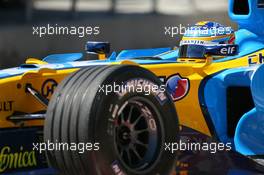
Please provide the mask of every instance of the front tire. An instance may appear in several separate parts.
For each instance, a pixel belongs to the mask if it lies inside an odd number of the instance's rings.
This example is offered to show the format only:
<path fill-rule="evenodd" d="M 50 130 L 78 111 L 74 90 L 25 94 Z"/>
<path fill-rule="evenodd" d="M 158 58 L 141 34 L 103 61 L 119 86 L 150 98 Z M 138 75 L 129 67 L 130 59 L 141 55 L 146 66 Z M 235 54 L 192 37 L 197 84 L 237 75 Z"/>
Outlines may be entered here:
<path fill-rule="evenodd" d="M 169 95 L 165 92 L 161 90 L 162 84 L 154 74 L 147 70 L 137 66 L 121 65 L 116 66 L 106 66 L 90 67 L 82 69 L 66 78 L 58 87 L 49 104 L 44 129 L 44 138 L 46 143 L 66 143 L 69 145 L 77 145 L 88 144 L 88 149 L 82 150 L 77 149 L 51 150 L 47 151 L 47 156 L 50 164 L 62 174 L 97 174 L 110 175 L 114 174 L 141 175 L 152 175 L 156 174 L 165 175 L 170 173 L 175 162 L 176 155 L 164 150 L 164 144 L 177 141 L 178 129 L 178 121 L 174 105 Z M 114 89 L 113 87 L 124 87 L 124 85 L 134 86 L 134 90 L 132 91 L 125 88 Z M 148 87 L 148 92 L 142 90 L 138 92 L 135 87 L 142 88 Z M 159 89 L 155 91 L 149 87 L 158 87 Z M 111 88 L 111 92 L 105 92 Z"/>

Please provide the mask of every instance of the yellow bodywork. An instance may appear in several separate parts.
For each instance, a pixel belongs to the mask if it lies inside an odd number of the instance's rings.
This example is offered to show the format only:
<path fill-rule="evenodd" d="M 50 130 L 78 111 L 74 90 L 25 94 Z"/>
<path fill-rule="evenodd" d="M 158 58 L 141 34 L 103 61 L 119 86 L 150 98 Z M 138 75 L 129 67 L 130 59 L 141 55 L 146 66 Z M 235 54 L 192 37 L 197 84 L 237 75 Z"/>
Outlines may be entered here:
<path fill-rule="evenodd" d="M 198 131 L 211 137 L 211 135 L 200 106 L 198 94 L 198 91 L 201 81 L 207 76 L 225 69 L 239 67 L 248 67 L 248 59 L 249 55 L 233 60 L 219 62 L 213 62 L 209 59 L 205 62 L 190 62 L 185 60 L 174 63 L 139 65 L 151 71 L 157 75 L 157 76 L 168 77 L 174 74 L 179 73 L 182 77 L 190 79 L 190 89 L 188 94 L 183 98 L 175 103 L 175 105 L 179 119 L 180 124 Z M 72 69 L 57 70 L 47 69 L 42 69 L 38 71 L 30 71 L 22 75 L 8 78 L 0 79 L 0 110 L 0 124 L 1 128 L 16 127 L 39 126 L 43 125 L 43 120 L 26 121 L 15 123 L 7 119 L 7 117 L 12 115 L 16 111 L 27 113 L 33 113 L 47 109 L 30 94 L 25 92 L 26 84 L 30 83 L 37 91 L 41 91 L 41 87 L 47 79 L 53 79 L 59 82 L 63 80 L 69 74 L 78 70 L 78 68 L 74 68 Z M 110 63 L 113 64 L 131 64 L 138 65 L 132 61 L 128 60 L 126 61 Z M 31 59 L 27 61 L 27 63 L 42 64 L 46 63 L 35 59 Z M 260 53 L 264 54 L 264 50 L 249 54 L 251 55 L 256 55 L 256 58 L 252 58 L 252 60 L 257 59 L 257 55 Z"/>

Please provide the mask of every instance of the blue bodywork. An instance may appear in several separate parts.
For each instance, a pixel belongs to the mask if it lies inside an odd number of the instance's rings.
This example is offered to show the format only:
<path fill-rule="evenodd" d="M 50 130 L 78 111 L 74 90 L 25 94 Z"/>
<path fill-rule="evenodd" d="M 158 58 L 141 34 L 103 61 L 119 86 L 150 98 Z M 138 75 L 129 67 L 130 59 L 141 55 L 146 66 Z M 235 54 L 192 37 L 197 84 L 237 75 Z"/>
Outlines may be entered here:
<path fill-rule="evenodd" d="M 242 154 L 247 155 L 264 155 L 264 108 L 263 106 L 264 102 L 264 98 L 263 94 L 264 86 L 263 78 L 264 72 L 264 65 L 260 66 L 255 66 L 244 68 L 231 69 L 223 71 L 212 77 L 207 80 L 204 89 L 204 99 L 201 105 L 206 105 L 209 115 L 215 130 L 215 134 L 219 140 L 225 143 L 229 142 L 233 143 L 233 148 Z M 254 102 L 254 107 L 241 116 L 235 128 L 234 127 L 235 133 L 232 137 L 228 133 L 228 118 L 236 116 L 228 116 L 228 108 L 233 107 L 227 105 L 228 99 L 228 87 L 246 88 L 251 89 L 252 98 Z M 240 94 L 242 96 L 246 94 Z M 250 100 L 249 98 L 244 100 Z M 241 106 L 243 106 L 241 102 Z"/>
<path fill-rule="evenodd" d="M 229 7 L 228 11 L 230 19 L 238 24 L 240 29 L 244 29 L 249 31 L 255 34 L 258 36 L 257 40 L 259 40 L 264 41 L 264 29 L 263 31 L 264 25 L 264 11 L 263 0 L 229 0 Z"/>
<path fill-rule="evenodd" d="M 215 133 L 219 139 L 221 141 L 225 143 L 232 142 L 234 149 L 244 155 L 264 155 L 264 92 L 264 83 L 263 79 L 264 71 L 264 65 L 260 66 L 255 66 L 244 68 L 240 68 L 227 70 L 217 74 L 208 80 L 205 85 L 204 90 L 204 100 L 202 105 L 206 105 L 216 133 Z M 228 87 L 246 87 L 250 88 L 253 101 L 255 106 L 243 115 L 240 118 L 235 129 L 235 133 L 233 137 L 228 136 L 228 117 L 235 117 L 233 116 L 227 116 L 227 91 Z M 246 94 L 241 94 L 242 96 Z"/>
<path fill-rule="evenodd" d="M 260 66 L 253 66 L 249 67 L 225 70 L 210 77 L 203 82 L 203 90 L 201 98 L 201 107 L 206 106 L 208 113 L 207 119 L 211 121 L 216 137 L 221 141 L 225 143 L 229 142 L 233 143 L 233 148 L 238 152 L 244 155 L 264 155 L 264 98 L 263 94 L 264 88 L 264 83 L 263 79 L 264 75 L 264 65 Z M 239 57 L 245 56 L 257 51 L 264 49 L 264 7 L 260 3 L 264 1 L 256 0 L 241 1 L 229 0 L 229 15 L 232 20 L 239 24 L 239 29 L 236 33 L 236 44 L 239 44 L 240 51 L 237 56 L 229 57 L 216 61 L 217 62 L 227 61 Z M 253 107 L 244 113 L 240 118 L 235 128 L 233 128 L 235 131 L 234 135 L 228 134 L 228 117 L 235 117 L 233 116 L 228 116 L 228 95 L 227 95 L 229 87 L 242 87 L 250 89 L 253 102 Z M 248 13 L 244 11 L 243 14 L 239 14 L 234 8 L 239 5 L 248 6 Z M 244 94 L 239 94 L 243 97 Z M 240 4 L 234 4 L 236 3 L 242 3 Z"/>
<path fill-rule="evenodd" d="M 264 84 L 263 80 L 264 74 L 264 65 L 260 66 L 253 66 L 249 67 L 225 70 L 214 75 L 206 80 L 203 85 L 204 90 L 201 99 L 201 105 L 207 107 L 209 120 L 211 121 L 214 127 L 215 134 L 219 140 L 225 143 L 229 142 L 233 143 L 233 148 L 237 151 L 244 155 L 264 155 L 264 98 L 263 94 L 264 88 Z M 258 0 L 243 1 L 249 5 L 248 14 L 236 14 L 238 13 L 235 9 L 236 3 L 243 3 L 239 1 L 229 0 L 229 15 L 231 19 L 239 24 L 239 29 L 236 33 L 236 44 L 238 44 L 240 49 L 239 55 L 232 57 L 227 57 L 216 62 L 228 61 L 229 60 L 248 55 L 264 48 L 264 8 L 260 5 L 262 1 Z M 234 129 L 235 131 L 234 135 L 228 135 L 228 117 L 235 117 L 233 116 L 228 116 L 228 95 L 227 95 L 229 87 L 242 87 L 250 89 L 254 106 L 243 114 L 242 115 Z M 243 97 L 244 94 L 239 94 Z M 247 6 L 247 4 L 242 5 Z"/>
<path fill-rule="evenodd" d="M 171 50 L 171 48 L 158 48 L 156 49 L 146 49 L 130 50 L 124 50 L 120 52 L 116 58 L 118 60 L 127 59 L 131 59 L 143 57 L 154 57 L 158 55 L 162 54 Z"/>
<path fill-rule="evenodd" d="M 236 130 L 235 135 L 235 139 L 234 139 L 236 150 L 245 155 L 264 155 L 264 92 L 263 94 L 264 86 L 263 76 L 264 74 L 264 65 L 263 65 L 257 69 L 253 74 L 251 78 L 251 91 L 255 106 L 252 110 L 243 115 L 238 124 Z"/>
<path fill-rule="evenodd" d="M 44 58 L 43 61 L 44 61 L 51 64 L 62 63 L 76 61 L 78 61 L 82 59 L 83 55 L 82 53 L 70 53 L 68 54 L 58 54 L 50 55 Z"/>
<path fill-rule="evenodd" d="M 232 86 L 245 87 L 250 86 L 250 73 L 252 73 L 253 69 L 254 68 L 239 68 L 237 69 L 229 69 L 220 73 L 215 75 L 205 82 L 204 89 L 203 87 L 204 95 L 204 100 L 201 105 L 206 105 L 208 111 L 217 136 L 222 142 L 226 143 L 231 141 L 232 143 L 232 138 L 229 138 L 227 132 L 227 107 L 226 103 L 227 99 L 227 88 Z"/>

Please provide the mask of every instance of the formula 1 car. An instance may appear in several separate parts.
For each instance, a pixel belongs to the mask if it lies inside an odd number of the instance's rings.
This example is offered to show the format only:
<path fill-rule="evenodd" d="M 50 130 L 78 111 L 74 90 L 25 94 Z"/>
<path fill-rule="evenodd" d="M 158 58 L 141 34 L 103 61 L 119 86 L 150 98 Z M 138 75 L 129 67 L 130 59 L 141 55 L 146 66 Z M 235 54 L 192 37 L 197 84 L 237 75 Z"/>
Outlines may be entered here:
<path fill-rule="evenodd" d="M 195 54 L 199 53 L 201 57 L 181 56 L 182 51 L 177 48 L 166 48 L 131 50 L 123 50 L 118 55 L 114 52 L 106 59 L 106 55 L 110 49 L 109 43 L 103 42 L 87 42 L 87 51 L 98 54 L 99 60 L 83 61 L 83 55 L 79 53 L 50 55 L 42 60 L 31 58 L 19 67 L 0 71 L 0 169 L 0 173 L 22 172 L 32 170 L 42 172 L 51 173 L 46 168 L 46 159 L 53 168 L 61 174 L 102 174 L 131 175 L 144 174 L 149 175 L 158 174 L 162 175 L 171 173 L 178 155 L 165 149 L 165 145 L 178 142 L 180 130 L 185 127 L 218 141 L 226 144 L 230 142 L 232 150 L 240 154 L 254 159 L 259 166 L 263 167 L 264 143 L 264 84 L 263 80 L 264 68 L 262 64 L 264 60 L 264 4 L 263 0 L 229 0 L 229 14 L 231 19 L 239 24 L 240 29 L 235 33 L 236 37 L 235 45 L 231 44 L 191 47 L 185 49 L 196 49 Z"/>

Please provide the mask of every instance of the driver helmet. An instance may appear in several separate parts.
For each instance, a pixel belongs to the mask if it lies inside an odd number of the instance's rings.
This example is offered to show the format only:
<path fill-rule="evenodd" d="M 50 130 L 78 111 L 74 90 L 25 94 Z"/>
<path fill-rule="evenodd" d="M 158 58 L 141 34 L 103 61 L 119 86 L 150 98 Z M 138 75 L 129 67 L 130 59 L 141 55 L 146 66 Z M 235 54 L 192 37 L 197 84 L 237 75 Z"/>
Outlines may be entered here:
<path fill-rule="evenodd" d="M 180 43 L 179 52 L 179 58 L 193 58 L 204 59 L 205 57 L 204 53 L 203 53 L 201 48 L 204 46 L 213 45 L 234 44 L 235 38 L 234 30 L 230 27 L 228 27 L 216 22 L 206 21 L 201 21 L 190 27 L 188 27 Z"/>

